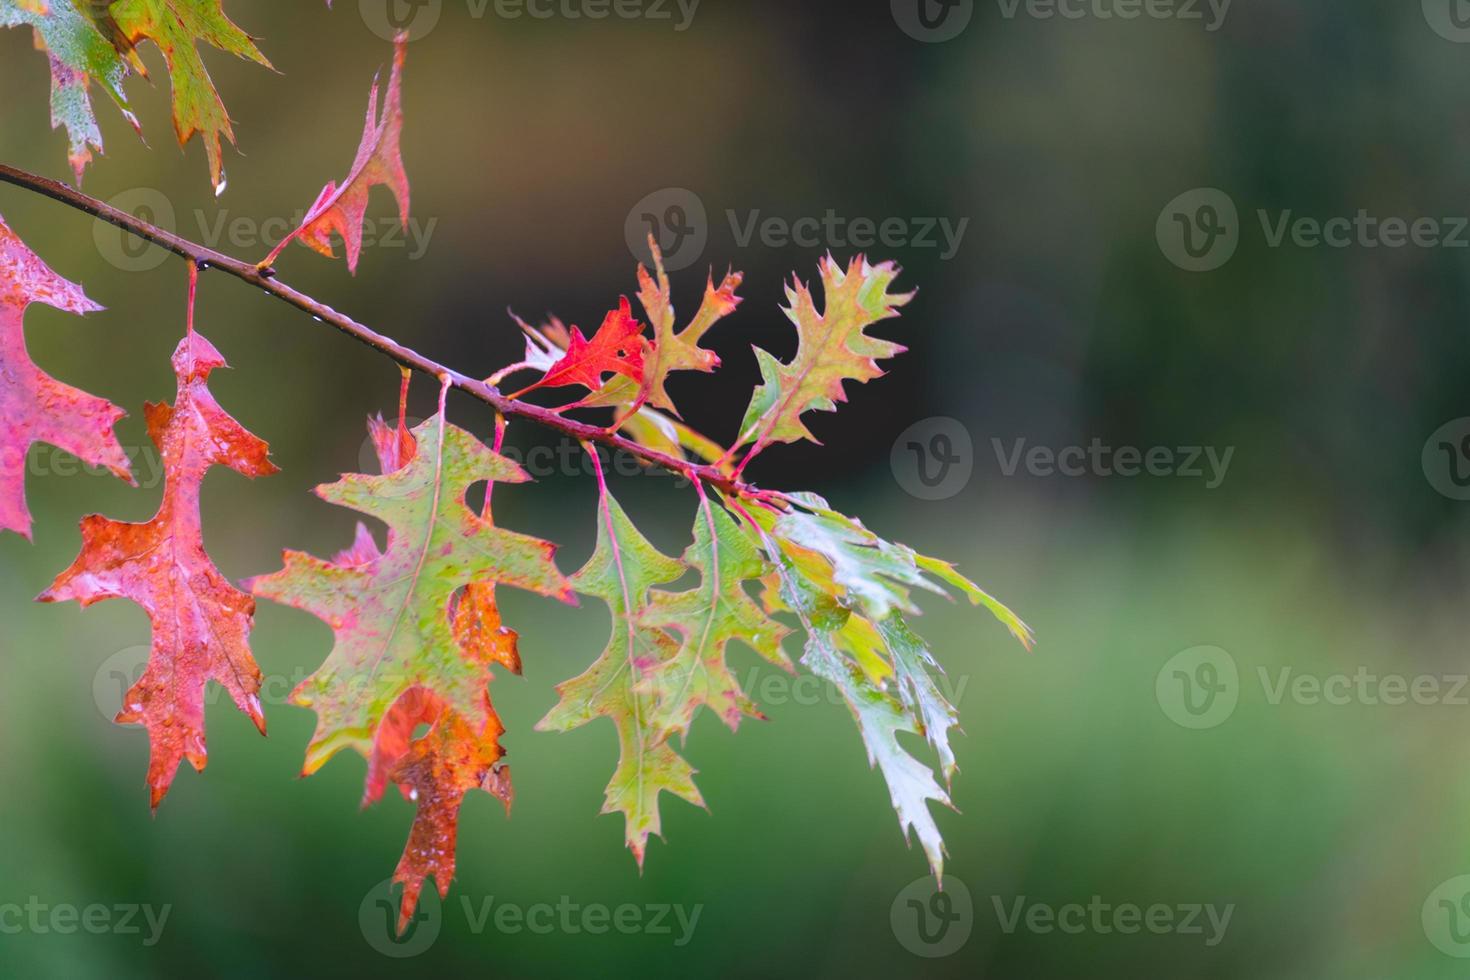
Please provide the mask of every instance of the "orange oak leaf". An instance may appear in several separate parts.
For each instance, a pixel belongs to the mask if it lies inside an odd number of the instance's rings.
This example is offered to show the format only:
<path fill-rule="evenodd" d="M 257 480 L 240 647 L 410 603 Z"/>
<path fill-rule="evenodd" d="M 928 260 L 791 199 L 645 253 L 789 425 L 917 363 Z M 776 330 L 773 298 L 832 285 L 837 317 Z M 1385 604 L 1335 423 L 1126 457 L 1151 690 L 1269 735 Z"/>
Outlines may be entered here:
<path fill-rule="evenodd" d="M 410 923 L 426 878 L 433 877 L 442 896 L 446 896 L 455 872 L 459 811 L 466 793 L 478 787 L 498 797 L 509 811 L 512 796 L 509 768 L 498 763 L 505 754 L 498 740 L 504 729 L 485 695 L 486 722 L 477 732 L 471 722 L 425 688 L 415 688 L 403 696 L 385 719 L 380 740 L 386 738 L 402 750 L 392 758 L 391 777 L 406 797 L 416 803 L 417 811 L 406 847 L 392 879 L 403 886 L 398 927 L 400 934 Z M 410 741 L 409 734 L 420 725 L 431 726 L 422 737 Z"/>
<path fill-rule="evenodd" d="M 146 726 L 151 746 L 148 780 L 153 808 L 163 799 L 183 758 L 202 771 L 207 761 L 204 727 L 205 687 L 210 679 L 223 686 L 264 735 L 265 723 L 258 695 L 262 677 L 247 645 L 255 608 L 254 598 L 230 586 L 207 555 L 202 536 L 200 489 L 207 470 L 221 464 L 253 479 L 278 472 L 268 457 L 268 446 L 221 409 L 206 386 L 210 373 L 227 365 L 215 347 L 191 328 L 171 359 L 179 387 L 174 405 L 148 404 L 145 411 L 149 432 L 164 461 L 166 480 L 161 506 L 154 518 L 144 524 L 121 523 L 94 514 L 82 520 L 82 553 L 39 599 L 44 602 L 78 600 L 85 606 L 111 598 L 130 598 L 149 614 L 153 637 L 147 670 L 128 692 L 116 722 Z"/>
<path fill-rule="evenodd" d="M 713 372 L 722 363 L 714 351 L 699 346 L 699 342 L 717 322 L 733 313 L 741 302 L 737 292 L 743 280 L 743 274 L 729 271 L 718 287 L 708 277 L 704 296 L 696 314 L 682 332 L 678 331 L 670 284 L 657 240 L 650 235 L 649 244 L 654 263 L 653 274 L 641 264 L 638 268 L 639 298 L 652 326 L 653 338 L 641 378 L 628 380 L 615 378 L 582 403 L 586 406 L 615 406 L 621 409 L 618 425 L 641 409 L 645 403 L 675 416 L 680 415 L 666 389 L 667 379 L 675 371 Z"/>
<path fill-rule="evenodd" d="M 363 226 L 371 188 L 378 185 L 387 186 L 397 199 L 401 224 L 407 229 L 409 218 L 410 188 L 401 157 L 400 144 L 403 116 L 401 97 L 402 74 L 407 48 L 407 35 L 399 35 L 395 45 L 395 54 L 381 117 L 378 112 L 378 82 L 375 78 L 371 89 L 363 137 L 348 176 L 340 185 L 329 181 L 309 210 L 303 224 L 280 242 L 260 264 L 262 268 L 270 265 L 294 238 L 328 258 L 335 257 L 332 242 L 333 233 L 339 235 L 344 242 L 349 271 L 355 274 L 362 248 Z"/>
<path fill-rule="evenodd" d="M 0 218 L 0 531 L 9 530 L 31 538 L 31 518 L 25 502 L 26 457 L 33 442 L 52 444 L 95 466 L 106 467 L 122 479 L 132 482 L 128 461 L 113 432 L 114 424 L 127 413 L 110 403 L 63 384 L 43 373 L 30 359 L 25 343 L 24 316 L 29 303 L 37 302 L 80 315 L 103 309 L 86 297 L 80 287 L 57 275 L 18 238 Z"/>
<path fill-rule="evenodd" d="M 393 878 L 403 885 L 398 931 L 408 926 L 426 878 L 433 876 L 443 896 L 454 876 L 460 804 L 468 791 L 479 787 L 501 799 L 509 812 L 512 796 L 509 767 L 498 764 L 505 754 L 498 740 L 504 729 L 486 691 L 482 693 L 483 724 L 480 729 L 427 687 L 415 686 L 402 695 L 385 716 L 377 732 L 369 762 L 363 805 L 378 801 L 390 779 L 418 809 L 404 853 Z M 451 609 L 455 638 L 466 658 L 487 668 L 497 663 L 517 674 L 521 673 L 517 634 L 502 625 L 493 583 L 471 583 Z M 401 401 L 400 421 L 395 428 L 376 418 L 368 424 L 384 473 L 395 471 L 410 463 L 417 446 L 404 421 Z M 355 546 L 337 557 L 338 564 L 368 565 L 383 557 L 370 533 L 360 526 Z M 421 724 L 429 729 L 416 740 L 412 736 Z M 482 517 L 489 521 L 489 492 Z"/>
<path fill-rule="evenodd" d="M 710 373 L 720 366 L 720 359 L 714 352 L 697 345 L 706 332 L 719 320 L 733 313 L 741 301 L 737 294 L 744 275 L 729 271 L 718 287 L 708 278 L 702 303 L 694 318 L 682 332 L 675 332 L 676 323 L 669 282 L 656 240 L 650 237 L 656 274 L 652 275 L 640 264 L 638 271 L 640 300 L 653 323 L 655 338 L 655 356 L 650 360 L 640 395 L 656 408 L 678 414 L 664 386 L 670 373 L 682 370 Z"/>
<path fill-rule="evenodd" d="M 625 376 L 635 383 L 642 383 L 645 359 L 653 349 L 643 334 L 643 326 L 632 314 L 630 301 L 623 297 L 618 308 L 609 312 L 597 332 L 589 341 L 576 326 L 572 327 L 565 355 L 549 368 L 540 380 L 512 396 L 516 398 L 539 388 L 581 385 L 594 392 L 601 387 L 603 375 L 611 372 Z"/>

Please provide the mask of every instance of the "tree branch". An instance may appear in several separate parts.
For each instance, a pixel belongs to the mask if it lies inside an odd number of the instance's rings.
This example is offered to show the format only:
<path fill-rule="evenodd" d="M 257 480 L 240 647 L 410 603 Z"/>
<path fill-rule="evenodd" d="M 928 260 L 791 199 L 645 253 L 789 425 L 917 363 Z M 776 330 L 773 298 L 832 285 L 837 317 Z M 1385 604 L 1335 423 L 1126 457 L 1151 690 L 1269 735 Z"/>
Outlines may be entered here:
<path fill-rule="evenodd" d="M 42 195 L 103 220 L 194 263 L 200 270 L 216 269 L 257 288 L 379 351 L 407 368 L 427 374 L 486 403 L 504 416 L 525 419 L 573 438 L 622 450 L 648 463 L 713 486 L 730 495 L 762 499 L 779 498 L 778 494 L 762 491 L 714 466 L 698 464 L 660 453 L 606 429 L 562 417 L 552 410 L 506 397 L 496 387 L 445 366 L 385 336 L 276 279 L 273 269 L 262 269 L 159 228 L 55 180 L 0 164 L 0 180 Z"/>

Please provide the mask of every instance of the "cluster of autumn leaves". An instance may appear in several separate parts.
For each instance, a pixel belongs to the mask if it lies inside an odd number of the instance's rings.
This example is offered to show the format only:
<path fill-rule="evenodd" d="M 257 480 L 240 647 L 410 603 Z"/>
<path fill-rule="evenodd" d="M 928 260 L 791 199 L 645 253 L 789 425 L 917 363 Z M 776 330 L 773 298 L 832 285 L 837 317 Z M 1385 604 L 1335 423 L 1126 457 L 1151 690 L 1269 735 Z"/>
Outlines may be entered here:
<path fill-rule="evenodd" d="M 890 291 L 899 271 L 890 263 L 821 261 L 822 304 L 799 280 L 789 286 L 786 313 L 798 333 L 798 351 L 788 363 L 757 349 L 761 377 L 733 446 L 723 447 L 682 423 L 666 385 L 673 372 L 712 372 L 720 360 L 700 341 L 738 306 L 739 274 L 709 282 L 696 313 L 681 329 L 657 245 L 651 242 L 655 268 L 637 270 L 643 324 L 625 297 L 590 337 L 556 321 L 526 331 L 526 358 L 491 377 L 495 385 L 518 371 L 537 375 L 518 395 L 573 386 L 586 392 L 556 411 L 611 409 L 611 426 L 641 445 L 723 474 L 718 488 L 698 479 L 691 545 L 680 558 L 661 554 L 634 526 L 598 471 L 597 546 L 585 566 L 568 577 L 558 569 L 552 544 L 497 526 L 491 508 L 495 484 L 526 482 L 529 476 L 500 452 L 507 420 L 500 419 L 491 445 L 448 421 L 443 387 L 438 414 L 410 431 L 404 421 L 407 377 L 397 423 L 369 420 L 381 473 L 347 475 L 316 495 L 387 526 L 386 546 L 362 523 L 351 546 L 330 560 L 287 551 L 281 571 L 234 586 L 222 577 L 204 550 L 199 490 L 208 469 L 223 465 L 251 478 L 275 473 L 265 445 L 218 406 L 207 380 L 225 361 L 192 325 L 198 271 L 191 267 L 187 330 L 172 360 L 178 384 L 174 405 L 147 405 L 148 430 L 164 461 L 166 480 L 159 512 L 143 525 L 86 517 L 81 555 L 40 598 L 47 601 L 129 598 L 147 611 L 154 630 L 149 662 L 116 720 L 145 726 L 150 736 L 149 787 L 156 807 L 182 761 L 205 767 L 204 685 L 219 682 L 262 732 L 261 677 L 247 643 L 258 596 L 312 613 L 333 628 L 334 649 L 291 698 L 318 715 L 303 771 L 310 774 L 344 748 L 368 760 L 364 802 L 377 800 L 391 783 L 417 805 L 417 815 L 394 879 L 405 884 L 400 919 L 406 923 L 429 876 L 445 894 L 453 876 L 459 808 L 465 793 L 480 788 L 511 804 L 511 783 L 489 687 L 494 667 L 520 672 L 516 632 L 502 623 L 495 591 L 505 585 L 574 603 L 578 594 L 606 602 L 613 622 L 607 646 L 583 674 L 559 686 L 560 699 L 537 729 L 563 732 L 606 717 L 618 731 L 620 759 L 606 791 L 604 811 L 624 814 L 627 843 L 641 865 L 649 835 L 660 833 L 659 796 L 665 792 L 702 806 L 693 768 L 675 745 L 704 707 L 732 729 L 759 712 L 726 662 L 732 640 L 783 669 L 794 670 L 783 643 L 795 626 L 805 635 L 800 665 L 837 687 L 853 713 L 872 763 L 882 771 L 903 831 L 915 834 L 938 875 L 944 847 L 927 803 L 949 803 L 946 787 L 956 768 L 948 736 L 958 717 L 938 683 L 939 665 L 909 624 L 916 589 L 957 592 L 989 609 L 1028 647 L 1031 633 L 1015 615 L 949 565 L 878 537 L 813 494 L 760 492 L 738 481 L 745 466 L 772 444 L 814 439 L 803 417 L 845 401 L 844 385 L 881 377 L 879 362 L 903 349 L 865 331 L 896 313 L 911 297 Z M 48 442 L 128 478 L 128 464 L 112 432 L 121 410 L 43 375 L 26 354 L 22 318 L 32 301 L 80 314 L 97 310 L 77 286 L 56 275 L 0 221 L 0 458 L 21 459 L 34 442 Z M 381 116 L 374 83 L 363 139 L 347 180 L 328 184 L 292 238 L 329 255 L 336 234 L 355 267 L 370 187 L 388 185 L 407 221 L 408 187 L 399 152 L 404 41 L 399 40 Z M 22 466 L 0 466 L 0 528 L 30 535 Z M 218 10 L 217 0 L 140 0 L 110 6 L 123 37 L 137 21 L 121 13 L 163 5 Z M 67 0 L 1 0 L 0 15 L 57 18 Z M 901 733 L 921 734 L 936 754 L 942 779 L 899 741 Z M 487 486 L 483 507 L 471 508 L 466 495 L 479 483 Z M 693 570 L 699 582 L 680 592 L 667 588 Z"/>
<path fill-rule="evenodd" d="M 221 156 L 221 137 L 235 141 L 230 119 L 197 49 L 199 41 L 270 68 L 270 63 L 248 35 L 225 16 L 217 0 L 0 0 L 0 27 L 31 26 L 39 49 L 47 53 L 51 69 L 51 111 L 53 127 L 65 127 L 69 140 L 69 160 L 78 181 L 103 142 L 89 93 L 93 80 L 113 100 L 139 134 L 142 130 L 124 92 L 124 81 L 130 74 L 149 75 L 136 47 L 144 41 L 152 41 L 164 55 L 172 89 L 173 127 L 181 145 L 197 133 L 204 144 L 212 182 L 220 190 L 225 180 Z"/>

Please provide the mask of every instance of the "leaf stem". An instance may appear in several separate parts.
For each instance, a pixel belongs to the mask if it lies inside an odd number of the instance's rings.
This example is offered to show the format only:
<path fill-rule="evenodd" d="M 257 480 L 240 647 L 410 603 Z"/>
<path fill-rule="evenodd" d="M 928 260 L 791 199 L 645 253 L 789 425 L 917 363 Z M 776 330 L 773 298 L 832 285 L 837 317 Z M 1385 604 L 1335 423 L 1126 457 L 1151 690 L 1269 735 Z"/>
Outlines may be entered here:
<path fill-rule="evenodd" d="M 191 337 L 194 333 L 194 324 L 198 282 L 198 265 L 190 261 L 188 268 L 188 280 L 186 322 L 186 335 Z"/>
<path fill-rule="evenodd" d="M 155 226 L 57 181 L 0 163 L 0 180 L 52 199 L 115 226 L 135 236 L 155 244 L 191 262 L 197 270 L 216 269 L 257 288 L 374 349 L 407 368 L 431 376 L 483 402 L 504 416 L 524 419 L 577 440 L 596 443 L 619 450 L 691 480 L 701 480 L 727 494 L 761 500 L 782 500 L 781 494 L 761 490 L 710 465 L 699 464 L 653 450 L 605 428 L 564 418 L 554 411 L 503 395 L 496 386 L 453 370 L 412 349 L 405 346 L 277 279 L 274 268 L 261 268 Z"/>

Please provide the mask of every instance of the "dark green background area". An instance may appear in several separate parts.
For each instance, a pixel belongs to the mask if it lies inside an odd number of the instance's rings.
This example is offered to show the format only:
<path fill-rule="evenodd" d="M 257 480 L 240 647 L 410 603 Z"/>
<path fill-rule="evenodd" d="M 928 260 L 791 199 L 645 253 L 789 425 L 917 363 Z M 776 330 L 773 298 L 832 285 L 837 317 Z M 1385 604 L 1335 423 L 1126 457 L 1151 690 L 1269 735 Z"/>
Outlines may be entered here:
<path fill-rule="evenodd" d="M 984 613 L 934 598 L 919 625 L 960 692 L 956 812 L 940 811 L 954 889 L 971 896 L 970 939 L 952 956 L 922 960 L 903 946 L 890 914 L 926 863 L 908 848 L 846 711 L 823 697 L 795 697 L 744 649 L 733 658 L 770 715 L 733 733 L 702 716 L 686 745 L 710 812 L 670 800 L 642 876 L 623 847 L 620 817 L 597 815 L 617 748 L 606 721 L 560 736 L 530 730 L 605 642 L 606 610 L 508 594 L 505 616 L 521 634 L 526 677 L 495 680 L 518 795 L 510 820 L 485 793 L 465 805 L 457 873 L 435 943 L 414 959 L 385 959 L 359 924 L 359 908 L 397 863 L 413 808 L 397 797 L 360 812 L 362 762 L 344 754 L 308 780 L 296 777 L 314 717 L 282 696 L 329 652 L 330 631 L 307 615 L 263 603 L 251 645 L 267 674 L 267 740 L 223 698 L 209 708 L 209 770 L 182 771 L 155 820 L 147 814 L 145 735 L 112 725 L 93 701 L 118 653 L 148 642 L 147 618 L 131 604 L 41 606 L 29 602 L 76 553 L 80 514 L 146 519 L 159 487 L 133 489 L 39 450 L 29 487 L 37 543 L 0 536 L 0 905 L 172 904 L 163 936 L 0 933 L 0 971 L 11 976 L 688 975 L 1043 977 L 1454 977 L 1465 970 L 1427 937 L 1420 911 L 1440 883 L 1470 872 L 1470 705 L 1271 702 L 1261 674 L 1453 676 L 1470 671 L 1466 637 L 1467 506 L 1435 492 L 1420 462 L 1429 433 L 1469 411 L 1470 248 L 1269 248 L 1256 216 L 1469 216 L 1470 46 L 1439 37 L 1415 2 L 1392 5 L 1236 0 L 1218 32 L 1184 20 L 1008 19 L 986 0 L 957 39 L 928 45 L 904 35 L 883 1 L 829 6 L 704 0 L 685 32 L 667 21 L 471 18 L 463 0 L 445 0 L 440 25 L 409 48 L 403 150 L 419 223 L 435 222 L 426 253 L 369 246 L 357 274 L 295 246 L 277 264 L 284 279 L 436 358 L 485 375 L 521 352 L 507 309 L 592 326 L 635 282 L 623 225 L 636 202 L 665 187 L 690 188 L 708 209 L 710 238 L 698 263 L 674 275 L 677 306 L 692 311 L 709 267 L 746 272 L 745 304 L 709 336 L 725 368 L 671 386 L 690 421 L 727 439 L 756 377 L 752 343 L 788 356 L 795 336 L 777 307 L 792 271 L 809 280 L 825 247 L 740 245 L 725 215 L 969 219 L 958 254 L 914 246 L 872 250 L 900 262 L 919 297 L 880 332 L 912 348 L 838 413 L 812 422 L 825 446 L 774 447 L 751 471 L 762 484 L 819 491 L 884 535 L 950 559 L 1028 619 L 1041 642 L 1028 656 Z M 161 58 L 144 50 L 155 80 L 129 83 L 149 145 L 99 101 L 106 146 L 83 188 L 104 199 L 143 187 L 165 196 L 180 232 L 296 215 L 351 162 L 371 75 L 391 57 L 352 1 L 254 4 L 226 2 L 280 72 L 205 53 L 240 137 L 216 201 L 198 142 L 176 149 Z M 364 415 L 393 407 L 398 372 L 384 359 L 230 278 L 203 276 L 198 325 L 234 365 L 212 384 L 221 403 L 271 444 L 282 475 L 255 483 L 218 471 L 205 484 L 209 551 L 232 580 L 275 569 L 283 546 L 329 554 L 348 543 L 355 517 L 309 496 L 310 487 L 362 466 Z M 27 318 L 32 354 L 50 373 L 128 408 L 122 443 L 143 446 L 142 403 L 173 397 L 168 357 L 183 329 L 185 268 L 175 259 L 144 273 L 117 268 L 118 235 L 19 189 L 0 185 L 0 214 L 44 259 L 109 309 L 83 319 L 36 306 Z M 992 445 L 1234 446 L 1226 480 L 1005 475 Z M 1006 931 L 995 909 L 1025 902 L 1234 906 L 1225 937 Z M 65 177 L 65 136 L 49 130 L 46 62 L 23 31 L 0 32 L 0 161 Z M 701 905 L 691 942 L 670 935 L 472 930 L 461 904 L 556 905 Z M 1240 209 L 1240 249 L 1222 269 L 1189 274 L 1161 254 L 1154 227 L 1167 202 L 1198 186 L 1223 189 Z M 1218 728 L 1180 728 L 1155 699 L 1155 680 L 1172 655 L 1203 644 L 1228 650 L 1241 672 L 1238 709 Z M 558 541 L 569 573 L 592 549 L 595 487 L 588 477 L 556 474 L 496 498 L 501 522 Z M 896 437 L 916 421 L 956 418 L 973 438 L 973 478 L 948 500 L 909 496 L 889 462 Z M 619 477 L 613 487 L 648 536 L 671 554 L 685 546 L 695 498 L 668 479 Z M 485 408 L 455 395 L 450 412 L 461 425 L 488 431 Z M 220 247 L 252 259 L 270 250 L 247 234 Z M 419 380 L 413 410 L 432 412 L 432 384 Z M 517 448 L 557 443 L 520 425 Z M 370 214 L 385 222 L 393 204 L 379 189 Z"/>

